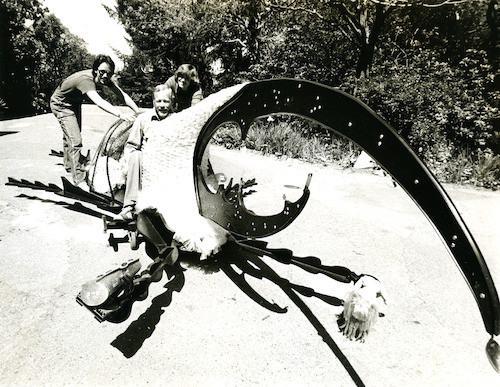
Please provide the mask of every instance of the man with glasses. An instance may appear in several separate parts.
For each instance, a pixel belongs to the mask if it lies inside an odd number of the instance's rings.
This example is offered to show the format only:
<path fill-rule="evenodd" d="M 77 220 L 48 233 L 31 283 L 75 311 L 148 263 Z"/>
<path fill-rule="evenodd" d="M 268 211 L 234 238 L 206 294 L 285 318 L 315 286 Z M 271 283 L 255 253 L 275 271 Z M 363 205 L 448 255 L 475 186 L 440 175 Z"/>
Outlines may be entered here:
<path fill-rule="evenodd" d="M 53 94 L 50 101 L 51 110 L 58 120 L 63 132 L 63 148 L 64 166 L 67 172 L 71 172 L 74 184 L 88 191 L 88 186 L 86 182 L 86 173 L 81 152 L 82 147 L 81 124 L 81 107 L 85 95 L 99 107 L 109 113 L 127 121 L 133 121 L 140 110 L 130 96 L 120 89 L 111 79 L 115 69 L 115 65 L 112 59 L 106 55 L 99 55 L 95 58 L 91 71 L 90 69 L 77 72 L 67 77 L 57 88 Z M 124 103 L 134 111 L 134 113 L 121 113 L 119 109 L 101 97 L 97 92 L 103 89 L 104 85 Z"/>

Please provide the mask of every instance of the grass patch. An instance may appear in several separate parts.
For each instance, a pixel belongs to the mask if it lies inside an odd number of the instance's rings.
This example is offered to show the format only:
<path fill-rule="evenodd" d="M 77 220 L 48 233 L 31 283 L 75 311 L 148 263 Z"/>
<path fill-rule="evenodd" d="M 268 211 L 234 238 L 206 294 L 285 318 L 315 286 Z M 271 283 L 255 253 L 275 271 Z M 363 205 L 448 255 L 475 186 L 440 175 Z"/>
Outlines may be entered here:
<path fill-rule="evenodd" d="M 251 125 L 246 138 L 242 141 L 238 125 L 234 123 L 227 123 L 219 127 L 212 140 L 215 144 L 224 146 L 229 149 L 237 149 L 244 147 L 269 155 L 282 156 L 325 165 L 334 164 L 344 168 L 352 167 L 360 153 L 361 149 L 349 140 L 309 120 L 296 116 L 283 114 L 257 119 Z M 440 182 L 464 184 L 470 184 L 495 190 L 500 188 L 500 156 L 485 152 L 471 152 L 465 148 L 454 148 L 451 143 L 441 142 L 430 143 L 425 153 L 427 157 L 423 160 Z"/>
<path fill-rule="evenodd" d="M 256 120 L 251 124 L 246 138 L 242 141 L 239 127 L 235 124 L 225 124 L 218 129 L 212 140 L 216 144 L 224 146 L 229 149 L 245 147 L 268 155 L 283 156 L 314 163 L 329 164 L 334 163 L 346 167 L 352 166 L 360 151 L 352 142 L 340 136 L 335 135 L 331 131 L 303 118 L 287 115 L 276 115 L 271 118 L 261 118 Z"/>

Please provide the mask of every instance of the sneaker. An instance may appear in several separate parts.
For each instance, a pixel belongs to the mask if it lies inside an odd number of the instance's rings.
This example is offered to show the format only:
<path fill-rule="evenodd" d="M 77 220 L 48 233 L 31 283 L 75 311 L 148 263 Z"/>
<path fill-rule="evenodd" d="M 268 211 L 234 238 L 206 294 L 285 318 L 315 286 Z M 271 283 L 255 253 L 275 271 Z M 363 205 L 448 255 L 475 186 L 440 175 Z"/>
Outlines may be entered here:
<path fill-rule="evenodd" d="M 120 217 L 124 220 L 128 222 L 132 221 L 134 219 L 135 215 L 135 210 L 134 206 L 130 205 L 126 205 L 128 206 L 124 206 L 122 210 L 118 215 Z"/>

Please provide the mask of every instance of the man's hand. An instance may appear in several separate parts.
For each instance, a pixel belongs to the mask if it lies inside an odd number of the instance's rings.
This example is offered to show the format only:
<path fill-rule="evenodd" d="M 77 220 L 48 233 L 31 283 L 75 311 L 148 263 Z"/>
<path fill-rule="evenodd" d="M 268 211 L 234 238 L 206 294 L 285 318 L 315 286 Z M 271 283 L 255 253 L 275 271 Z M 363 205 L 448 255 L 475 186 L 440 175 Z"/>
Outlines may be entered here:
<path fill-rule="evenodd" d="M 121 113 L 119 116 L 119 118 L 128 122 L 132 122 L 135 121 L 136 115 L 133 113 Z"/>

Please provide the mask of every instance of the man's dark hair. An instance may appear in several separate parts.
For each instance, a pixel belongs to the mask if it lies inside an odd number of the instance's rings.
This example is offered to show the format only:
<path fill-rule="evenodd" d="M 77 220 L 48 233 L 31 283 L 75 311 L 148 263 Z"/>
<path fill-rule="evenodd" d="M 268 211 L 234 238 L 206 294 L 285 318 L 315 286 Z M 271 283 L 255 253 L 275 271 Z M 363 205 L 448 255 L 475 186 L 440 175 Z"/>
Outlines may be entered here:
<path fill-rule="evenodd" d="M 114 75 L 115 68 L 115 64 L 113 60 L 112 60 L 110 56 L 102 54 L 98 54 L 94 60 L 92 68 L 92 73 L 94 77 L 96 76 L 98 67 L 103 63 L 107 63 L 109 65 L 112 72 Z"/>

